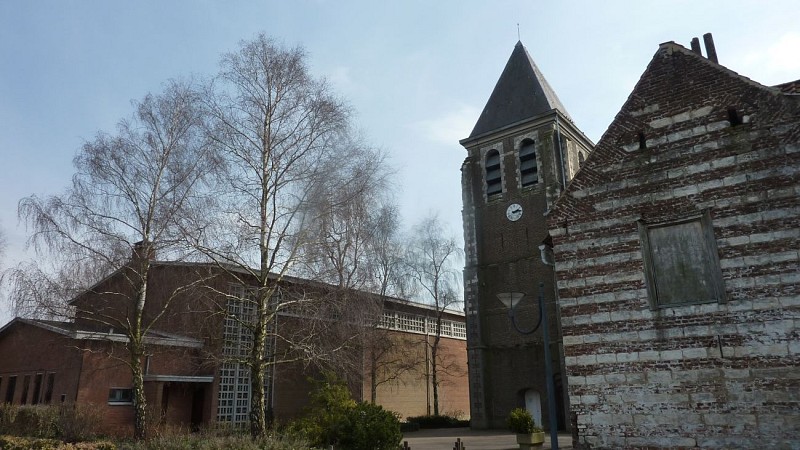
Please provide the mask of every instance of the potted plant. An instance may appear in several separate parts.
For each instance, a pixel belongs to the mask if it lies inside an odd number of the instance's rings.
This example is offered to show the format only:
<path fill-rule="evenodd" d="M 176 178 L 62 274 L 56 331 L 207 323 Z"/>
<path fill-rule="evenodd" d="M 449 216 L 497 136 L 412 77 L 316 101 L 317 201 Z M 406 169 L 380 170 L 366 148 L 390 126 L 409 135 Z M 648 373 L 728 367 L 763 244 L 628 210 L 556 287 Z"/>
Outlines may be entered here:
<path fill-rule="evenodd" d="M 526 409 L 520 408 L 516 408 L 510 412 L 507 420 L 507 424 L 510 430 L 517 434 L 517 442 L 522 450 L 528 450 L 534 446 L 539 446 L 543 445 L 545 436 L 543 430 L 535 425 L 534 421 L 531 415 Z"/>

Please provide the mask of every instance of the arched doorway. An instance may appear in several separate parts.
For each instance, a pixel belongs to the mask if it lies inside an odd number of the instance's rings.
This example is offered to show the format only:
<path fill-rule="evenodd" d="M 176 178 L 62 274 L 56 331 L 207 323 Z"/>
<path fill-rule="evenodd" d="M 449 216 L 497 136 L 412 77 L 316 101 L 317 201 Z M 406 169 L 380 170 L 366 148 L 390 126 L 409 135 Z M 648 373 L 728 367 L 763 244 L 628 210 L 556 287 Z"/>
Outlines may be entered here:
<path fill-rule="evenodd" d="M 524 394 L 525 406 L 526 410 L 530 413 L 534 420 L 536 426 L 542 427 L 542 409 L 541 400 L 539 392 L 532 389 L 527 389 Z"/>

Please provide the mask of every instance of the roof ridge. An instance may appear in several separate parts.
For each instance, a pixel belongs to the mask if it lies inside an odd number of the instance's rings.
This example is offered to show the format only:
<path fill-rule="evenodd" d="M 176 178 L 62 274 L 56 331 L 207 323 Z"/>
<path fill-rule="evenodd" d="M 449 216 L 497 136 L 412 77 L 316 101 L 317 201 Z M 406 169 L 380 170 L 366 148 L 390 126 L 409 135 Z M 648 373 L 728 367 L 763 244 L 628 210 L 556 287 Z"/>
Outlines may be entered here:
<path fill-rule="evenodd" d="M 765 85 L 754 80 L 737 72 L 718 62 L 715 62 L 706 57 L 691 50 L 673 41 L 667 41 L 659 45 L 659 51 L 663 49 L 669 51 L 679 51 L 687 55 L 697 58 L 707 64 L 730 75 L 740 79 L 756 87 L 765 89 L 775 94 L 782 94 L 781 90 L 776 87 Z"/>

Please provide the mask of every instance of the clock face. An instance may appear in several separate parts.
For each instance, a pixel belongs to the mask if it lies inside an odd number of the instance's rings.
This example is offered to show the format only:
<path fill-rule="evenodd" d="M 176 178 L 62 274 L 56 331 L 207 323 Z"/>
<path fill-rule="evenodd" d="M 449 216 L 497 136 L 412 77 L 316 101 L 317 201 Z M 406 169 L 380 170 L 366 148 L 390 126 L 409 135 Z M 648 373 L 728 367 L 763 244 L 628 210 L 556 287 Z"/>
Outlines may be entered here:
<path fill-rule="evenodd" d="M 520 219 L 522 215 L 523 211 L 521 205 L 516 203 L 509 205 L 506 211 L 506 215 L 509 221 L 516 221 Z"/>

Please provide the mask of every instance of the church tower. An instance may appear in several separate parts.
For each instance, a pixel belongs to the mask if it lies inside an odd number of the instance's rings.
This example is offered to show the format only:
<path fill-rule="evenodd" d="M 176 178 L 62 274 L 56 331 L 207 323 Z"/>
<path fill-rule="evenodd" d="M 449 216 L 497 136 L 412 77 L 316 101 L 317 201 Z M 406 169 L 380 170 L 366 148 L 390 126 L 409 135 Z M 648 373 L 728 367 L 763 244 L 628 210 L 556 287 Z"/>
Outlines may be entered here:
<path fill-rule="evenodd" d="M 540 246 L 548 243 L 548 233 L 544 217 L 594 146 L 578 129 L 522 44 L 518 41 L 470 136 L 460 141 L 469 153 L 462 166 L 463 217 L 466 259 L 464 274 L 467 326 L 471 416 L 472 426 L 478 428 L 504 428 L 507 415 L 514 407 L 524 407 L 531 411 L 537 425 L 547 427 L 548 421 L 543 339 L 541 329 L 527 336 L 514 329 L 507 304 L 510 298 L 520 299 L 515 311 L 515 323 L 523 332 L 534 328 L 539 318 L 538 304 L 539 284 L 544 282 L 544 296 L 548 316 L 559 428 L 566 429 L 567 400 L 560 327 L 556 305 L 554 272 L 542 256 Z"/>

